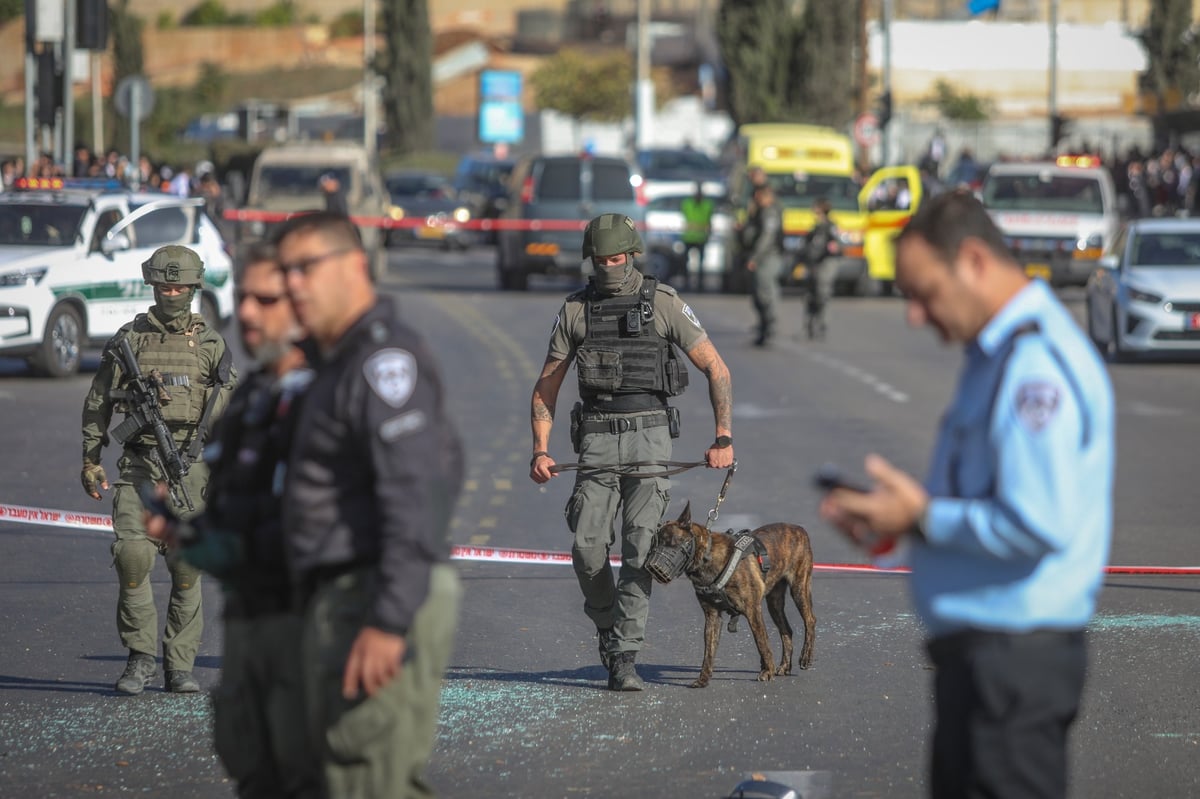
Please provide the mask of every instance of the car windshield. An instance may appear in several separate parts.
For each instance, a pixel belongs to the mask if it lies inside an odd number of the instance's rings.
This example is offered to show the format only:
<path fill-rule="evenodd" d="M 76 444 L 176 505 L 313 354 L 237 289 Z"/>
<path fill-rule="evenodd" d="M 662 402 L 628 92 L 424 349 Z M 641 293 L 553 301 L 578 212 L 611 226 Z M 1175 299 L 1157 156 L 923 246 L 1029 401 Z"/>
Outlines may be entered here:
<path fill-rule="evenodd" d="M 460 174 L 458 183 L 460 188 L 467 190 L 481 191 L 501 187 L 506 183 L 514 167 L 514 162 L 487 162 L 481 161 L 473 163 Z"/>
<path fill-rule="evenodd" d="M 70 246 L 75 242 L 86 208 L 82 206 L 67 205 L 13 204 L 0 205 L 0 245 L 19 246 Z"/>
<path fill-rule="evenodd" d="M 1103 215 L 1104 211 L 1100 183 L 1095 177 L 1062 175 L 1046 171 L 1035 174 L 993 174 L 987 178 L 983 187 L 983 202 L 987 207 L 998 210 L 1012 210 Z"/>
<path fill-rule="evenodd" d="M 638 162 L 641 169 L 649 178 L 658 173 L 712 173 L 720 171 L 720 166 L 712 159 L 702 152 L 690 150 L 655 150 L 639 152 Z"/>
<path fill-rule="evenodd" d="M 820 198 L 827 198 L 834 210 L 857 211 L 859 186 L 849 177 L 841 176 L 819 175 L 804 173 L 786 173 L 784 174 L 768 174 L 768 181 L 782 206 L 789 208 L 809 208 Z"/>
<path fill-rule="evenodd" d="M 440 176 L 416 174 L 410 175 L 391 176 L 386 179 L 387 192 L 394 197 L 439 198 L 446 198 L 453 194 L 452 186 L 448 180 Z"/>
<path fill-rule="evenodd" d="M 265 196 L 292 195 L 316 195 L 320 194 L 319 179 L 326 174 L 332 174 L 344 188 L 351 185 L 351 176 L 349 167 L 334 167 L 318 165 L 307 166 L 291 165 L 270 165 L 260 167 L 258 194 Z"/>
<path fill-rule="evenodd" d="M 666 195 L 653 198 L 647 204 L 646 208 L 648 212 L 681 212 L 682 203 L 684 199 L 694 195 Z M 728 212 L 728 200 L 723 197 L 708 196 L 714 203 L 714 213 Z"/>
<path fill-rule="evenodd" d="M 1173 233 L 1161 233 L 1156 232 L 1138 234 L 1131 245 L 1132 249 L 1131 267 L 1181 267 L 1194 268 L 1200 265 L 1200 232 Z"/>

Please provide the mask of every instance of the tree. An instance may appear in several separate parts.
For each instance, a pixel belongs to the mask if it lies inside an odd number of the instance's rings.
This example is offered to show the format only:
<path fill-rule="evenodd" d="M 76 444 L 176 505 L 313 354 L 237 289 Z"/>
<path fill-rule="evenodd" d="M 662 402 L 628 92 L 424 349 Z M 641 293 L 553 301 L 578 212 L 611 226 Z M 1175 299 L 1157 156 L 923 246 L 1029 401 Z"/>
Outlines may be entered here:
<path fill-rule="evenodd" d="M 433 140 L 432 41 L 427 0 L 383 0 L 382 28 L 386 41 L 385 47 L 376 59 L 375 70 L 384 77 L 383 100 L 388 130 L 386 140 L 389 146 L 402 155 L 429 149 Z"/>
<path fill-rule="evenodd" d="M 937 107 L 941 116 L 948 120 L 969 121 L 986 121 L 991 115 L 992 108 L 990 101 L 972 93 L 961 91 L 947 80 L 938 80 L 934 85 L 932 95 L 926 99 L 926 103 Z"/>
<path fill-rule="evenodd" d="M 142 75 L 144 68 L 144 56 L 142 37 L 144 20 L 129 11 L 130 0 L 119 0 L 110 5 L 110 27 L 113 50 L 114 86 L 126 77 L 133 75 Z M 107 118 L 113 121 L 115 135 L 108 135 L 108 141 L 130 143 L 130 121 L 116 114 L 110 97 Z"/>
<path fill-rule="evenodd" d="M 541 109 L 557 111 L 575 121 L 576 133 L 582 120 L 615 121 L 626 119 L 633 111 L 631 92 L 634 78 L 632 59 L 626 51 L 611 51 L 599 54 L 565 48 L 547 59 L 530 77 L 536 105 Z"/>
<path fill-rule="evenodd" d="M 1192 25 L 1193 0 L 1152 0 L 1147 24 L 1138 37 L 1147 54 L 1147 70 L 1141 75 L 1141 84 L 1147 90 L 1153 93 L 1157 101 L 1156 126 L 1161 136 L 1165 131 L 1165 116 L 1171 97 L 1188 97 L 1200 88 L 1200 67 L 1197 62 L 1200 51 L 1196 30 Z"/>
<path fill-rule="evenodd" d="M 838 127 L 846 126 L 852 120 L 855 89 L 854 49 L 859 31 L 858 4 L 840 0 L 808 1 L 795 31 L 790 73 L 785 87 L 787 91 L 786 115 L 794 120 Z"/>
<path fill-rule="evenodd" d="M 721 0 L 716 28 L 722 58 L 728 73 L 729 110 L 735 124 L 783 120 L 785 115 L 786 93 L 795 38 L 794 24 L 787 0 Z"/>

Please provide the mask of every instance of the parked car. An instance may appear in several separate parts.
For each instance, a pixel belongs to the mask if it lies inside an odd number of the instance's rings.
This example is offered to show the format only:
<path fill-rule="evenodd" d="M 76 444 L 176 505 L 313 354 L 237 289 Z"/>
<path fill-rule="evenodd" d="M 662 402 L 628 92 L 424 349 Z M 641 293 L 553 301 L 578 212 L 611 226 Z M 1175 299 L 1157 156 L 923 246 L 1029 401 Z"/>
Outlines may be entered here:
<path fill-rule="evenodd" d="M 502 215 L 508 203 L 509 181 L 516 163 L 515 159 L 501 159 L 489 154 L 466 155 L 459 161 L 454 180 L 454 188 L 460 198 L 471 210 L 473 219 L 495 219 Z M 484 231 L 476 238 L 483 243 L 494 244 L 496 240 L 495 231 Z"/>
<path fill-rule="evenodd" d="M 14 189 L 0 194 L 0 356 L 26 358 L 38 372 L 58 378 L 77 373 L 84 348 L 101 345 L 127 322 L 153 305 L 153 288 L 145 284 L 141 266 L 159 246 L 178 243 L 196 250 L 205 266 L 204 282 L 192 306 L 215 325 L 230 317 L 234 311 L 232 261 L 218 231 L 202 211 L 203 201 L 160 194 L 130 192 L 113 180 L 21 178 Z"/>
<path fill-rule="evenodd" d="M 648 199 L 663 195 L 692 194 L 696 183 L 701 181 L 705 194 L 721 195 L 726 193 L 726 176 L 720 164 L 703 152 L 689 148 L 656 148 L 640 150 L 637 155 L 637 164 L 645 183 L 645 192 Z"/>
<path fill-rule="evenodd" d="M 1200 352 L 1200 219 L 1161 218 L 1131 220 L 1121 229 L 1089 278 L 1086 289 L 1087 327 L 1090 338 L 1103 353 L 1119 359 L 1139 353 Z"/>
<path fill-rule="evenodd" d="M 456 248 L 464 251 L 473 241 L 473 233 L 462 226 L 472 219 L 470 208 L 458 195 L 449 179 L 437 173 L 415 170 L 404 170 L 386 174 L 384 181 L 392 206 L 390 214 L 395 220 L 409 220 L 413 226 L 392 228 L 388 231 L 387 246 L 397 246 L 407 243 L 434 243 L 444 249 Z"/>
<path fill-rule="evenodd" d="M 582 277 L 585 271 L 581 253 L 584 227 L 589 220 L 603 213 L 623 213 L 640 225 L 644 222 L 645 203 L 641 176 L 632 164 L 619 157 L 580 155 L 535 156 L 522 159 L 514 169 L 508 206 L 502 218 L 508 225 L 499 232 L 496 260 L 499 287 L 506 290 L 527 290 L 529 274 L 565 275 Z"/>
<path fill-rule="evenodd" d="M 734 219 L 734 210 L 729 199 L 724 196 L 713 197 L 714 205 L 711 234 L 706 245 L 702 263 L 695 266 L 681 264 L 687 253 L 682 238 L 686 223 L 680 205 L 690 194 L 660 195 L 648 201 L 645 213 L 645 230 L 643 236 L 646 247 L 647 272 L 664 282 L 676 264 L 685 266 L 692 275 L 702 266 L 701 280 L 704 285 L 710 283 L 709 276 L 716 275 L 723 290 L 729 290 L 726 281 Z"/>

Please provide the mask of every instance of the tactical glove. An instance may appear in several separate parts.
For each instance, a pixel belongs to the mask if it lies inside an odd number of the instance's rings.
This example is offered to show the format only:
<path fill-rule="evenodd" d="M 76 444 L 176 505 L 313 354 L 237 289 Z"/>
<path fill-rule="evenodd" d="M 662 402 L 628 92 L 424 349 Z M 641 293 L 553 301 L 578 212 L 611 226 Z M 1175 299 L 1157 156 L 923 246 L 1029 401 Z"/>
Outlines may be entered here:
<path fill-rule="evenodd" d="M 101 465 L 85 461 L 82 468 L 81 475 L 81 481 L 85 491 L 88 495 L 98 499 L 100 496 L 99 492 L 100 488 L 108 488 L 109 486 L 106 474 Z"/>

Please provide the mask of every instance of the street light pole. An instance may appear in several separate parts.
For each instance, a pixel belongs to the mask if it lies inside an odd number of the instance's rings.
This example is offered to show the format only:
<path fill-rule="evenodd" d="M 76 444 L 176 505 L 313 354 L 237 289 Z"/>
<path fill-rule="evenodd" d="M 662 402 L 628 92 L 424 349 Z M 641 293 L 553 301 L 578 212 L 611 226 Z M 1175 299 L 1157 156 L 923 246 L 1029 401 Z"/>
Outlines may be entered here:
<path fill-rule="evenodd" d="M 642 149 L 648 146 L 653 106 L 653 91 L 650 79 L 650 17 L 649 0 L 637 0 L 637 60 L 635 94 L 635 149 Z"/>
<path fill-rule="evenodd" d="M 364 147 L 369 155 L 375 155 L 377 122 L 376 117 L 374 59 L 375 61 L 375 0 L 363 0 L 363 51 L 364 65 L 362 82 L 363 126 Z"/>
<path fill-rule="evenodd" d="M 883 96 L 890 97 L 892 90 L 892 50 L 891 33 L 893 14 L 893 0 L 883 0 L 882 5 L 883 78 L 882 83 Z M 881 128 L 882 165 L 886 166 L 889 162 L 890 152 L 890 138 L 889 131 L 891 122 L 889 119 Z"/>
<path fill-rule="evenodd" d="M 1056 129 L 1055 120 L 1058 115 L 1058 100 L 1057 95 L 1058 63 L 1057 53 L 1058 45 L 1058 22 L 1059 0 L 1051 0 L 1050 5 L 1049 36 L 1049 66 L 1048 121 L 1050 144 L 1050 151 L 1054 152 L 1057 146 L 1055 138 Z"/>

